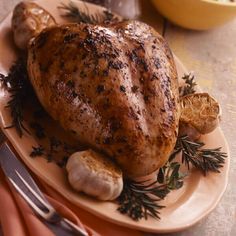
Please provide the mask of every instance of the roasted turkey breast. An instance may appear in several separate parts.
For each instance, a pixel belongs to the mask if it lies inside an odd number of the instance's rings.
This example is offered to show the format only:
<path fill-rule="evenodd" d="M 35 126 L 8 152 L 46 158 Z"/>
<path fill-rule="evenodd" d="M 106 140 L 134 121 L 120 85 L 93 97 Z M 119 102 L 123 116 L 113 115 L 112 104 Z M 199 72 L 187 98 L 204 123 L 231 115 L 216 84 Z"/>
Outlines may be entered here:
<path fill-rule="evenodd" d="M 95 150 L 102 152 L 110 158 L 114 159 L 122 169 L 125 175 L 132 177 L 144 176 L 153 172 L 165 163 L 174 147 L 176 141 L 179 121 L 179 100 L 177 74 L 172 54 L 165 40 L 151 27 L 142 22 L 134 21 L 127 21 L 107 26 L 83 24 L 70 24 L 48 28 L 41 32 L 31 43 L 28 50 L 28 71 L 31 82 L 42 105 L 51 116 L 60 123 L 63 128 L 70 131 L 76 135 L 79 141 L 85 143 Z"/>

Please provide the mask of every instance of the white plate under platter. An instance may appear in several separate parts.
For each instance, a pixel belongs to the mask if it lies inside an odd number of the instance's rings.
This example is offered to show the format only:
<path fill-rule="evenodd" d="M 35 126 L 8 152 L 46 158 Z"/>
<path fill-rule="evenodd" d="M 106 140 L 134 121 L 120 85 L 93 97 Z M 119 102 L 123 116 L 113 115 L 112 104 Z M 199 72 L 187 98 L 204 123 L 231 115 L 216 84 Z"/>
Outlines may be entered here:
<path fill-rule="evenodd" d="M 72 190 L 67 181 L 65 171 L 60 168 L 54 163 L 48 163 L 44 158 L 38 158 L 32 159 L 29 155 L 33 146 L 37 145 L 35 137 L 27 134 L 20 138 L 14 129 L 4 129 L 5 133 L 26 165 L 40 178 L 74 204 L 106 220 L 116 224 L 148 232 L 164 233 L 167 232 L 174 232 L 188 228 L 199 221 L 213 210 L 222 196 L 227 186 L 229 167 L 230 163 L 228 146 L 221 129 L 217 128 L 213 133 L 203 136 L 202 141 L 206 143 L 206 147 L 213 148 L 218 147 L 222 147 L 222 151 L 228 153 L 228 157 L 224 166 L 219 174 L 211 173 L 205 177 L 198 171 L 192 170 L 186 179 L 182 188 L 176 191 L 172 191 L 162 203 L 167 206 L 161 212 L 161 219 L 157 220 L 150 217 L 148 220 L 143 220 L 136 222 L 126 216 L 121 214 L 116 210 L 118 206 L 115 202 L 105 202 L 99 201 L 78 193 Z M 16 57 L 17 51 L 13 44 L 10 26 L 11 18 L 11 13 L 0 25 L 0 73 L 6 73 Z M 0 121 L 1 127 L 5 127 L 11 123 L 11 119 L 9 111 L 5 107 L 10 95 L 0 87 Z M 58 23 L 62 23 L 66 20 L 61 17 L 57 7 L 61 2 L 68 3 L 68 0 L 37 0 L 38 4 L 48 10 L 55 18 Z M 180 78 L 187 71 L 181 63 L 175 56 L 175 60 Z M 103 10 L 103 9 L 94 5 L 88 5 L 91 12 Z M 79 8 L 84 8 L 84 3 L 75 1 Z"/>

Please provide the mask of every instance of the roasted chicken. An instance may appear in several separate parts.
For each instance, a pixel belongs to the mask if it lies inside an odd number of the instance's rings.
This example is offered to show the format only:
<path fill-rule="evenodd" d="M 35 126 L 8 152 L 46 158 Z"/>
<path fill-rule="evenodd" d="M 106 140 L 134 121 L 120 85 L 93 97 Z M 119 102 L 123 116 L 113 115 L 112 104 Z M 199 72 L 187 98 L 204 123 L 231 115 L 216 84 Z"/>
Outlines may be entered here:
<path fill-rule="evenodd" d="M 174 147 L 177 137 L 180 111 L 177 74 L 172 54 L 165 40 L 151 27 L 142 22 L 134 21 L 127 21 L 107 26 L 83 24 L 71 24 L 50 27 L 44 30 L 30 43 L 28 51 L 28 71 L 31 82 L 42 105 L 51 116 L 60 123 L 62 127 L 75 135 L 79 141 L 84 143 L 93 149 L 105 154 L 109 158 L 113 159 L 122 169 L 124 174 L 133 177 L 144 176 L 153 172 L 165 163 Z"/>

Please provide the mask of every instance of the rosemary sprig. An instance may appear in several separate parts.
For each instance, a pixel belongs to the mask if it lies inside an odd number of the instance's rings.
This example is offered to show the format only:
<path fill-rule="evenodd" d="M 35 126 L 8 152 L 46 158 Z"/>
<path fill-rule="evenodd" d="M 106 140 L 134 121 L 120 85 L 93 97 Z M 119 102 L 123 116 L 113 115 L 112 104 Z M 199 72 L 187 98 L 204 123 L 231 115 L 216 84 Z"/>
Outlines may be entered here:
<path fill-rule="evenodd" d="M 63 3 L 62 2 L 60 6 L 57 7 L 60 9 L 64 10 L 65 12 L 65 14 L 61 15 L 67 18 L 69 18 L 74 21 L 79 23 L 80 22 L 84 23 L 95 24 L 101 22 L 102 22 L 101 16 L 97 14 L 91 15 L 93 14 L 89 14 L 89 12 L 82 12 L 73 2 L 69 2 L 68 5 Z"/>
<path fill-rule="evenodd" d="M 220 171 L 219 169 L 223 167 L 226 157 L 227 159 L 227 154 L 223 152 L 221 152 L 221 148 L 207 149 L 203 148 L 205 144 L 204 143 L 195 141 L 195 142 L 190 140 L 188 136 L 185 135 L 178 138 L 177 141 L 174 152 L 174 156 L 179 153 L 181 152 L 182 154 L 182 162 L 186 165 L 189 170 L 191 166 L 193 166 L 198 169 L 201 170 L 204 176 L 209 172 L 214 172 L 219 173 Z"/>
<path fill-rule="evenodd" d="M 140 182 L 136 182 L 129 179 L 124 179 L 124 185 L 123 190 L 121 194 L 118 199 L 119 207 L 117 210 L 121 212 L 122 214 L 126 214 L 134 220 L 138 221 L 143 218 L 147 219 L 149 215 L 157 219 L 160 219 L 160 210 L 166 206 L 164 206 L 159 204 L 159 201 L 163 199 L 167 196 L 170 191 L 181 188 L 183 185 L 183 179 L 185 176 L 179 172 L 180 164 L 176 162 L 168 162 L 164 167 L 160 169 L 157 176 L 157 180 L 147 185 L 147 181 Z"/>
<path fill-rule="evenodd" d="M 69 156 L 64 156 L 61 160 L 57 162 L 57 164 L 60 168 L 64 168 L 66 165 L 69 158 Z"/>
<path fill-rule="evenodd" d="M 26 61 L 25 57 L 20 57 L 13 65 L 10 69 L 10 73 L 6 76 L 2 74 L 0 74 L 0 79 L 5 88 L 10 94 L 10 99 L 7 104 L 6 106 L 10 109 L 12 120 L 12 124 L 4 128 L 10 128 L 15 127 L 20 137 L 23 135 L 23 131 L 29 132 L 26 128 L 23 123 L 24 119 L 23 114 L 24 107 L 28 97 L 32 96 L 33 93 L 28 78 L 26 63 Z"/>
<path fill-rule="evenodd" d="M 124 180 L 124 188 L 118 200 L 119 206 L 118 210 L 123 214 L 126 214 L 135 220 L 139 220 L 143 218 L 147 219 L 148 215 L 158 219 L 159 219 L 160 210 L 165 207 L 158 202 L 163 199 L 173 190 L 180 189 L 183 185 L 183 180 L 187 173 L 180 173 L 180 167 L 183 162 L 188 169 L 192 166 L 202 171 L 204 177 L 209 172 L 214 172 L 219 173 L 225 162 L 227 154 L 221 151 L 221 148 L 209 149 L 203 149 L 205 143 L 191 141 L 188 136 L 182 136 L 177 139 L 176 145 L 165 166 L 159 169 L 157 176 L 157 180 L 148 185 L 144 182 L 140 182 L 140 183 L 129 180 Z M 176 156 L 181 152 L 182 158 L 181 163 L 175 161 Z"/>
<path fill-rule="evenodd" d="M 31 121 L 30 126 L 34 131 L 35 134 L 37 138 L 42 139 L 46 137 L 44 129 L 38 122 L 32 122 Z"/>
<path fill-rule="evenodd" d="M 149 195 L 154 195 L 155 197 L 155 194 L 151 194 L 150 192 L 157 192 L 159 195 L 161 192 L 161 187 L 160 189 L 150 186 L 150 187 L 153 191 L 151 190 L 142 183 L 134 182 L 130 180 L 125 180 L 124 183 L 123 190 L 121 194 L 118 199 L 119 206 L 118 211 L 123 214 L 126 214 L 134 220 L 138 221 L 139 220 L 143 218 L 147 219 L 149 214 L 150 215 L 158 219 L 160 218 L 159 215 L 160 214 L 159 210 L 165 207 L 158 204 L 159 198 L 155 199 L 151 196 Z M 166 189 L 165 188 L 162 195 L 166 195 Z"/>
<path fill-rule="evenodd" d="M 62 16 L 67 18 L 73 21 L 74 22 L 80 23 L 80 22 L 84 23 L 95 24 L 107 24 L 112 23 L 120 21 L 119 20 L 114 14 L 107 10 L 95 14 L 91 14 L 85 3 L 84 5 L 86 10 L 82 11 L 72 2 L 70 2 L 67 4 L 61 3 L 61 5 L 57 7 L 65 12 Z"/>
<path fill-rule="evenodd" d="M 44 130 L 44 129 L 39 123 L 35 122 L 36 123 L 32 123 L 31 127 L 33 127 L 33 132 L 38 138 L 37 133 L 40 137 L 41 138 L 45 138 L 47 142 L 48 140 L 48 145 L 44 146 L 40 145 L 36 147 L 32 145 L 32 149 L 30 155 L 30 156 L 34 158 L 37 157 L 45 156 L 48 162 L 50 162 L 54 161 L 58 166 L 62 168 L 66 166 L 68 160 L 70 155 L 78 150 L 77 149 L 77 148 L 61 140 L 54 136 L 48 136 L 48 135 Z"/>
<path fill-rule="evenodd" d="M 180 87 L 179 90 L 180 96 L 184 96 L 190 94 L 192 94 L 196 92 L 195 89 L 196 85 L 197 85 L 195 81 L 194 75 L 190 73 L 187 75 L 185 75 L 181 78 L 183 79 L 185 83 L 184 86 Z"/>
<path fill-rule="evenodd" d="M 184 174 L 180 172 L 180 163 L 176 162 L 172 162 L 171 157 L 168 162 L 163 167 L 159 169 L 157 176 L 157 181 L 161 184 L 167 184 L 169 190 L 176 190 L 182 187 L 183 185 L 183 181 L 184 177 L 188 174 Z"/>
<path fill-rule="evenodd" d="M 34 146 L 32 146 L 32 150 L 30 154 L 31 157 L 34 157 L 41 156 L 45 154 L 45 149 L 40 145 L 36 147 Z"/>

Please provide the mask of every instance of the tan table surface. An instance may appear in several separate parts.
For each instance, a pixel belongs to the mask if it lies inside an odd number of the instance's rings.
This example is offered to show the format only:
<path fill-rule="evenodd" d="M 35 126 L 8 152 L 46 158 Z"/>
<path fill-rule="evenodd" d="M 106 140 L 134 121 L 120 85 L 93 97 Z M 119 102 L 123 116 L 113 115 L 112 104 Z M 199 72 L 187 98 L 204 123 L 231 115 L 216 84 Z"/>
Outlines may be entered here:
<path fill-rule="evenodd" d="M 208 92 L 218 99 L 222 107 L 223 113 L 223 117 L 221 125 L 229 145 L 231 154 L 231 166 L 228 187 L 220 203 L 208 217 L 196 225 L 185 231 L 171 235 L 184 236 L 232 236 L 236 235 L 236 18 L 235 20 L 223 26 L 213 30 L 200 32 L 187 30 L 168 24 L 165 36 L 169 43 L 172 50 L 181 60 L 188 69 L 194 72 L 197 81 L 204 91 Z M 153 6 L 150 5 L 149 1 L 145 1 L 143 8 L 144 12 L 142 18 L 143 20 L 152 25 L 161 31 L 163 19 L 156 13 Z M 10 11 L 19 0 L 0 0 L 0 21 Z"/>

